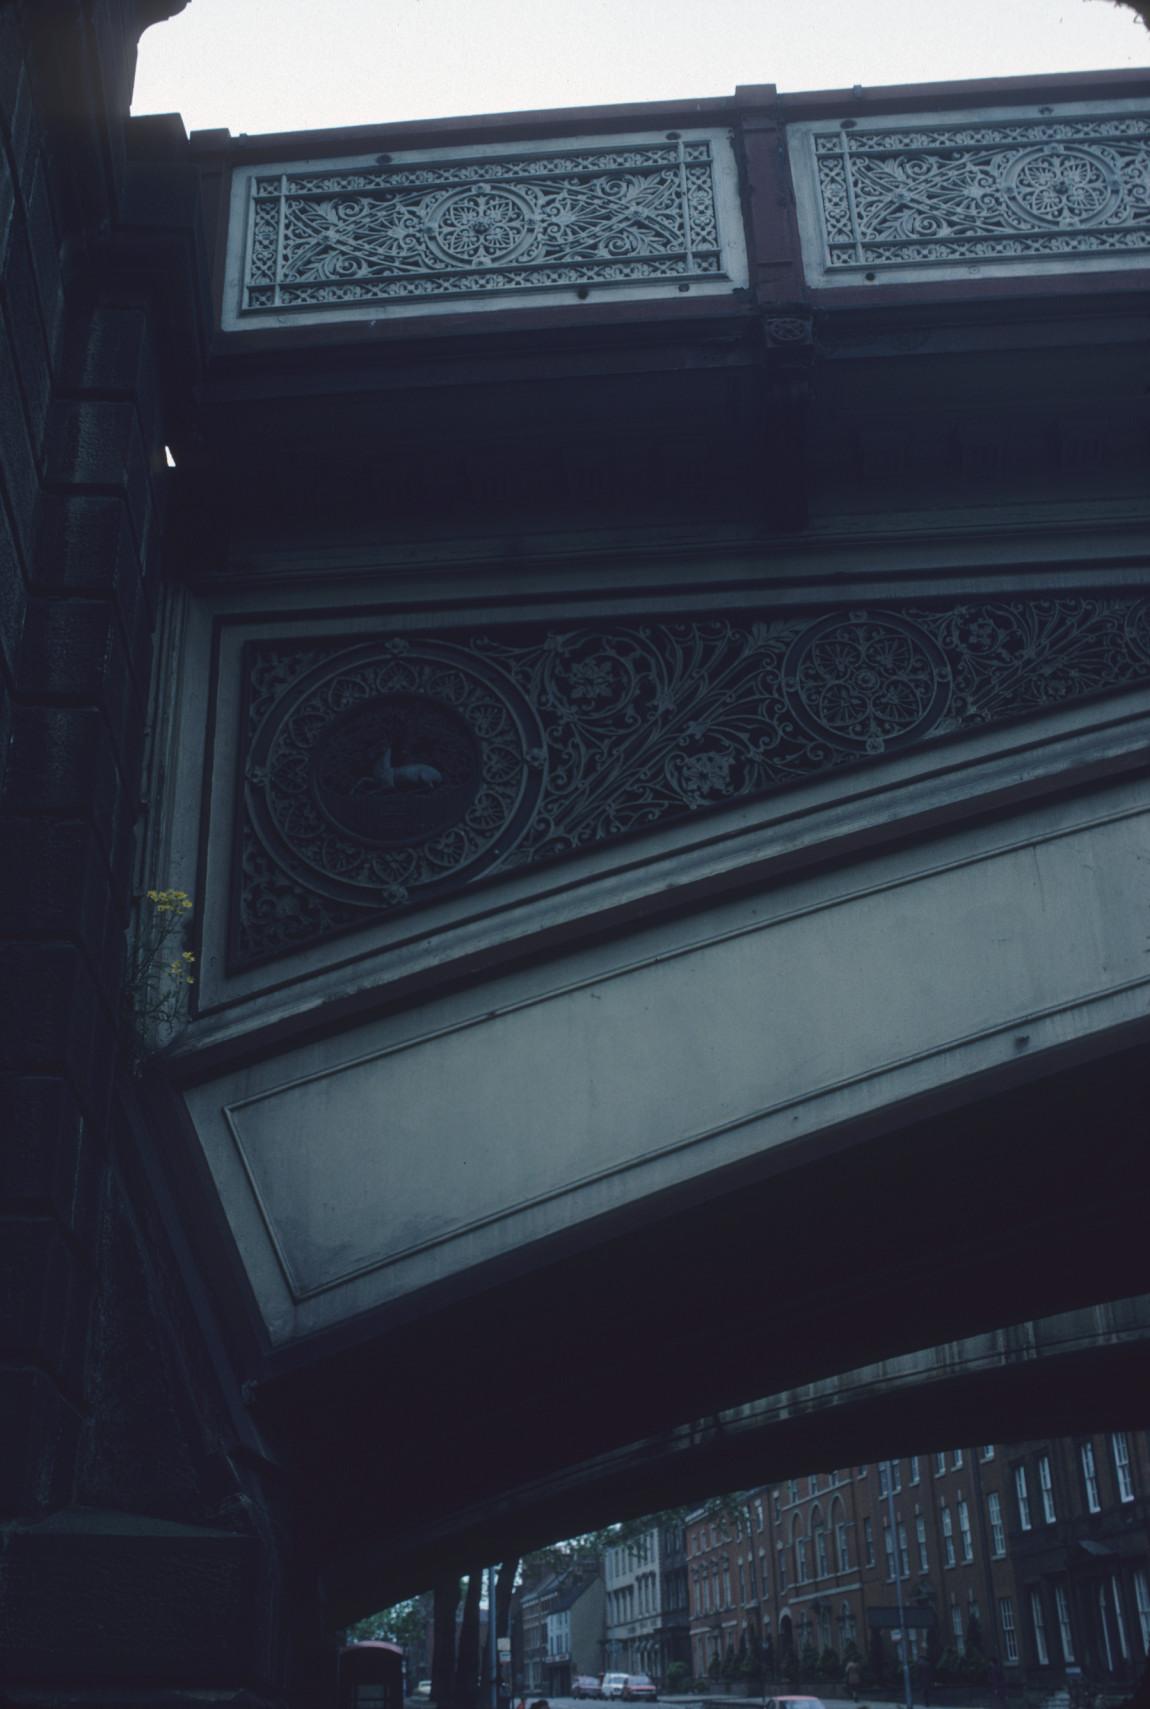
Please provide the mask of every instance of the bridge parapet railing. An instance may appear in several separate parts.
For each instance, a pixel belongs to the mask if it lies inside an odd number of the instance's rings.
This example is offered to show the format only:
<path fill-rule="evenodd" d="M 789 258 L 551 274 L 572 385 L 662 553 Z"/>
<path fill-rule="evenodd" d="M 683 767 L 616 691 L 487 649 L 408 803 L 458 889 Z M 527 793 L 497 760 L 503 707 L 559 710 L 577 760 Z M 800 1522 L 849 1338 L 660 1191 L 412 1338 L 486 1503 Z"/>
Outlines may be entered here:
<path fill-rule="evenodd" d="M 791 126 L 788 139 L 800 217 L 805 272 L 812 286 L 974 280 L 1145 268 L 1150 251 L 1150 101 L 1136 100 L 1000 105 L 979 110 L 821 118 Z"/>
<path fill-rule="evenodd" d="M 238 166 L 233 176 L 223 321 L 226 329 L 431 315 L 491 308 L 561 306 L 596 300 L 657 301 L 668 296 L 730 294 L 747 286 L 747 267 L 733 143 L 728 131 L 716 128 L 463 145 Z"/>
<path fill-rule="evenodd" d="M 392 322 L 501 310 L 562 312 L 576 320 L 602 305 L 629 305 L 640 316 L 696 312 L 700 297 L 718 312 L 833 292 L 874 300 L 892 286 L 934 296 L 990 286 L 1025 290 L 1044 278 L 1072 287 L 1101 274 L 1121 289 L 1150 256 L 1150 76 L 1115 72 L 1091 79 L 1056 78 L 781 95 L 768 85 L 674 107 L 616 107 L 270 137 L 196 139 L 203 166 L 227 181 L 220 315 L 227 333 L 344 326 L 353 336 Z"/>

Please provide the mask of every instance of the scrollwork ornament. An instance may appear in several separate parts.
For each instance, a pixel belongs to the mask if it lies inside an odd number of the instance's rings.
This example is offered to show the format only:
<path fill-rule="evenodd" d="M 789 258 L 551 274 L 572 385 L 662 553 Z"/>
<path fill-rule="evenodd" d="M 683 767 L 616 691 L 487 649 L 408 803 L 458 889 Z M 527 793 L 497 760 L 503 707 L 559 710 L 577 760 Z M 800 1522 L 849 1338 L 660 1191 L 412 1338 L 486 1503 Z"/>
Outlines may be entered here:
<path fill-rule="evenodd" d="M 929 739 L 1059 707 L 1069 701 L 1150 680 L 1150 600 L 1045 597 L 855 610 L 780 618 L 758 614 L 468 633 L 466 640 L 436 636 L 384 637 L 357 646 L 256 644 L 248 654 L 249 699 L 232 948 L 233 965 L 282 954 L 398 908 L 410 907 L 473 881 L 574 853 Z"/>
<path fill-rule="evenodd" d="M 361 304 L 417 303 L 498 294 L 535 293 L 542 287 L 613 286 L 726 278 L 710 140 L 653 138 L 641 142 L 580 145 L 419 161 L 335 162 L 252 179 L 240 313 L 319 308 L 332 313 Z"/>
<path fill-rule="evenodd" d="M 1150 200 L 1146 188 L 1150 159 L 1150 134 L 1144 114 L 1060 113 L 1045 122 L 998 120 L 920 124 L 894 123 L 877 128 L 816 132 L 814 146 L 828 269 L 834 272 L 886 266 L 988 261 L 1017 263 L 1063 257 L 1138 257 L 1150 246 Z"/>

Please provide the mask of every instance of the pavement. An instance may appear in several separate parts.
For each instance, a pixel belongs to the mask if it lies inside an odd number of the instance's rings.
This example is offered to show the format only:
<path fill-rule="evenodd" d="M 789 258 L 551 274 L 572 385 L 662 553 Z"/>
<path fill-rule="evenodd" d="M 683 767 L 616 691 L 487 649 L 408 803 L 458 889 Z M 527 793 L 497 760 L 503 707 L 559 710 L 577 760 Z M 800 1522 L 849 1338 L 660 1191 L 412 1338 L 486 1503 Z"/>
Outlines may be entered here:
<path fill-rule="evenodd" d="M 762 1696 L 729 1695 L 718 1693 L 678 1693 L 660 1696 L 659 1704 L 677 1709 L 760 1709 L 776 1695 L 771 1691 Z M 525 1695 L 528 1709 L 542 1698 L 553 1709 L 581 1709 L 582 1701 L 566 1696 L 550 1696 L 541 1692 L 529 1692 Z M 858 1700 L 857 1709 L 905 1709 L 904 1699 L 881 1695 L 868 1698 L 864 1695 Z M 856 1709 L 854 1698 L 818 1697 L 816 1693 L 790 1692 L 779 1696 L 801 1697 L 824 1703 L 827 1709 Z M 958 1705 L 947 1702 L 946 1709 L 985 1709 L 985 1705 Z M 912 1709 L 934 1709 L 916 1701 Z M 516 1709 L 520 1699 L 517 1695 L 513 1700 Z"/>

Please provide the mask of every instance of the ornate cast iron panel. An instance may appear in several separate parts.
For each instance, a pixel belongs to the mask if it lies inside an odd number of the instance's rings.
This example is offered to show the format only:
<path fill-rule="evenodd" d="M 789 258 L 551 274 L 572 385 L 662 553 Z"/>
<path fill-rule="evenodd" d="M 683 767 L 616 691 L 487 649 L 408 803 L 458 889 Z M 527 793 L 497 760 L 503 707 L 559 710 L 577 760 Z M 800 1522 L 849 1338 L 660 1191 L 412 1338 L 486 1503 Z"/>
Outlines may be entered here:
<path fill-rule="evenodd" d="M 237 827 L 237 888 L 230 935 L 231 965 L 253 964 L 487 876 L 586 848 L 929 738 L 1048 708 L 1150 677 L 1150 600 L 1046 599 L 931 608 L 849 610 L 815 618 L 723 618 L 398 638 L 348 644 L 251 643 L 246 650 L 243 804 Z"/>
<path fill-rule="evenodd" d="M 719 133 L 622 138 L 600 144 L 538 145 L 458 156 L 441 151 L 304 163 L 279 169 L 244 168 L 235 177 L 232 211 L 232 294 L 224 323 L 237 326 L 283 317 L 332 320 L 393 309 L 474 306 L 477 299 L 530 300 L 545 292 L 567 301 L 591 289 L 731 288 L 746 281 L 729 145 Z"/>
<path fill-rule="evenodd" d="M 969 276 L 971 263 L 1005 264 L 1006 271 L 1054 262 L 1070 267 L 1083 260 L 1144 261 L 1150 246 L 1150 112 L 1131 112 L 1122 108 L 1094 114 L 1045 108 L 1032 117 L 941 116 L 933 121 L 863 121 L 801 127 L 817 210 L 817 234 L 808 227 L 808 237 L 817 243 L 824 280 L 910 269 L 912 277 L 960 264 L 959 276 Z"/>

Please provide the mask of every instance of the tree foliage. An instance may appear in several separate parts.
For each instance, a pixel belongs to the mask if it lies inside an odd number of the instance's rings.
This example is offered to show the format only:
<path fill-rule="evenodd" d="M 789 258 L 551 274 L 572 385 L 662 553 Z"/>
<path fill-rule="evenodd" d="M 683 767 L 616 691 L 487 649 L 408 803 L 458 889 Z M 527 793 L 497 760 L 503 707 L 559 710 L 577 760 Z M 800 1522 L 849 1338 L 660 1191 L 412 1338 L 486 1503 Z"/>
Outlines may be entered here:
<path fill-rule="evenodd" d="M 1115 4 L 1126 7 L 1135 13 L 1146 28 L 1150 30 L 1150 0 L 1115 0 Z"/>
<path fill-rule="evenodd" d="M 412 1598 L 364 1618 L 348 1628 L 348 1640 L 352 1642 L 377 1641 L 389 1641 L 413 1649 L 421 1646 L 426 1636 L 427 1612 L 420 1598 Z"/>

